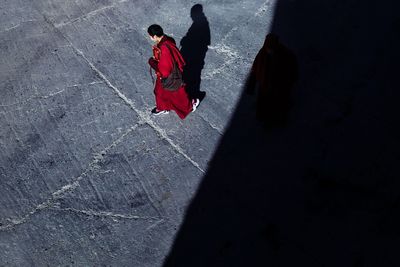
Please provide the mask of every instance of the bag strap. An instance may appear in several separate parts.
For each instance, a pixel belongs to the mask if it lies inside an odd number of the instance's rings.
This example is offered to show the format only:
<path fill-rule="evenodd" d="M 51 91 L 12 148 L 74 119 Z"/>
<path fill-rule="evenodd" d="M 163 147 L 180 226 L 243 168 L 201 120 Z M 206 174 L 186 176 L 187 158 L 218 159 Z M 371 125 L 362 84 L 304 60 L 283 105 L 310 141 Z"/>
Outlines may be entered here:
<path fill-rule="evenodd" d="M 173 53 L 169 45 L 165 43 L 164 45 L 167 47 L 170 52 L 171 56 L 173 60 L 172 59 L 173 63 L 173 68 L 176 66 L 179 71 L 180 72 L 181 72 L 178 66 L 177 67 L 177 63 Z"/>

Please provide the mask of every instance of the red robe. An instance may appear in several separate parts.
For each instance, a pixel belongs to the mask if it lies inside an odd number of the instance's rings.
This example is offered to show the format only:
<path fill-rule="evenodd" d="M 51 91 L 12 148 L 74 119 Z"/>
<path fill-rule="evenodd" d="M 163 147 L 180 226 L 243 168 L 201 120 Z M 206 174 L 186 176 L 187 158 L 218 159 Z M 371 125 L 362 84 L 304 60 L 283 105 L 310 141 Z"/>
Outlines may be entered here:
<path fill-rule="evenodd" d="M 162 87 L 161 78 L 167 78 L 172 71 L 173 65 L 173 58 L 177 64 L 180 71 L 182 72 L 185 62 L 175 43 L 174 39 L 165 35 L 157 45 L 157 46 L 161 51 L 159 62 L 153 58 L 148 59 L 150 66 L 156 71 L 157 77 L 154 90 L 157 110 L 174 110 L 181 119 L 184 119 L 192 110 L 192 104 L 185 89 L 185 85 L 182 85 L 177 91 L 170 91 L 166 90 Z"/>

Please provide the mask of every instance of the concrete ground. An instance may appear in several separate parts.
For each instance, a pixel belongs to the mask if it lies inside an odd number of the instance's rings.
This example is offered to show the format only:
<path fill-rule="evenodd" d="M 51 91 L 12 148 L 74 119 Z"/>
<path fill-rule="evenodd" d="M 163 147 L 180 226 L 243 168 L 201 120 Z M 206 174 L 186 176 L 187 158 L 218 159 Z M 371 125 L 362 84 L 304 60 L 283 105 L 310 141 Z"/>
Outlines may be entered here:
<path fill-rule="evenodd" d="M 172 245 L 176 233 L 183 219 L 185 210 L 207 169 L 208 164 L 228 122 L 240 94 L 243 80 L 272 20 L 273 1 L 142 1 L 120 0 L 54 1 L 14 1 L 0 0 L 0 59 L 0 151 L 0 266 L 42 266 L 67 265 L 160 266 Z M 201 90 L 207 94 L 197 111 L 181 121 L 175 113 L 160 117 L 152 117 L 150 111 L 154 105 L 153 86 L 146 60 L 151 56 L 151 42 L 147 34 L 147 27 L 154 23 L 162 25 L 166 33 L 174 37 L 178 44 L 186 34 L 195 47 L 201 40 L 196 34 L 209 31 L 211 38 L 202 72 Z M 209 24 L 188 31 L 193 22 L 190 15 L 191 7 L 200 2 Z M 257 34 L 252 28 L 263 29 Z"/>
<path fill-rule="evenodd" d="M 394 2 L 291 0 L 150 1 L 116 0 L 54 1 L 0 0 L 0 266 L 327 266 L 398 266 L 400 191 L 399 152 L 398 85 L 399 37 L 400 24 Z M 245 80 L 255 56 L 263 43 L 266 32 L 276 32 L 283 42 L 296 54 L 299 66 L 299 79 L 294 89 L 288 124 L 278 128 L 265 127 L 255 119 L 255 96 L 242 94 Z M 153 87 L 147 63 L 152 47 L 145 29 L 153 23 L 161 24 L 168 35 L 173 36 L 192 65 L 191 69 L 201 77 L 200 90 L 207 94 L 198 109 L 182 121 L 173 113 L 155 118 L 149 113 L 154 105 Z M 191 8 L 198 3 L 203 6 L 204 16 L 191 18 Z"/>

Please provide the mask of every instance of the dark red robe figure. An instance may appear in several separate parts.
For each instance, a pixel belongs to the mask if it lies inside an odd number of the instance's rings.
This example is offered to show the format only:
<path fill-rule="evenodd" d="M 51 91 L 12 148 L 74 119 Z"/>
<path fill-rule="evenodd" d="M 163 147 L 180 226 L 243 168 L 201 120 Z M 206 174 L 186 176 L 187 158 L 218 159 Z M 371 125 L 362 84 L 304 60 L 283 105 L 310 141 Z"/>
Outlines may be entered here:
<path fill-rule="evenodd" d="M 154 91 L 156 103 L 156 109 L 159 111 L 168 110 L 166 111 L 174 110 L 181 119 L 184 119 L 192 110 L 192 104 L 185 89 L 185 85 L 182 85 L 177 91 L 169 91 L 163 88 L 161 81 L 161 79 L 169 76 L 173 68 L 174 60 L 182 73 L 185 62 L 175 43 L 174 39 L 168 36 L 164 35 L 161 40 L 157 45 L 160 50 L 159 60 L 158 61 L 154 58 L 150 58 L 149 61 L 150 66 L 156 71 L 157 76 Z"/>
<path fill-rule="evenodd" d="M 291 103 L 290 102 L 291 90 L 297 79 L 298 73 L 296 56 L 285 46 L 281 43 L 275 34 L 268 34 L 266 38 L 263 46 L 258 53 L 253 63 L 247 87 L 247 93 L 253 93 L 257 88 L 257 98 L 256 115 L 257 119 L 266 123 L 266 126 L 283 126 L 286 122 Z"/>

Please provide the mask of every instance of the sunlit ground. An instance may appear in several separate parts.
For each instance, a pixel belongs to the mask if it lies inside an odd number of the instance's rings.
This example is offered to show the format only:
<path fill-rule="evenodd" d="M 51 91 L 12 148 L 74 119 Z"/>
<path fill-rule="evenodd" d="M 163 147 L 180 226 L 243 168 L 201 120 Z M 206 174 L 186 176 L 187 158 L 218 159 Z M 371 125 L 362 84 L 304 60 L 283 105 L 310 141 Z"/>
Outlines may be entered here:
<path fill-rule="evenodd" d="M 151 117 L 149 112 L 154 104 L 153 88 L 147 62 L 151 49 L 146 30 L 150 24 L 158 23 L 179 43 L 193 23 L 189 10 L 196 2 L 174 1 L 155 2 L 119 1 L 88 1 L 59 2 L 37 1 L 33 2 L 9 1 L 1 3 L 3 14 L 0 20 L 0 41 L 1 51 L 0 78 L 1 87 L 0 108 L 0 178 L 0 265 L 12 266 L 45 265 L 67 265 L 160 266 L 172 245 L 189 203 L 208 168 L 208 164 L 229 122 L 242 91 L 242 85 L 256 53 L 262 44 L 272 20 L 274 1 L 246 1 L 226 3 L 200 0 L 207 20 L 211 38 L 201 71 L 201 90 L 207 93 L 198 110 L 182 122 L 173 112 L 163 117 Z M 201 42 L 194 34 L 186 49 L 194 55 Z M 194 33 L 204 31 L 203 24 L 193 29 Z"/>

